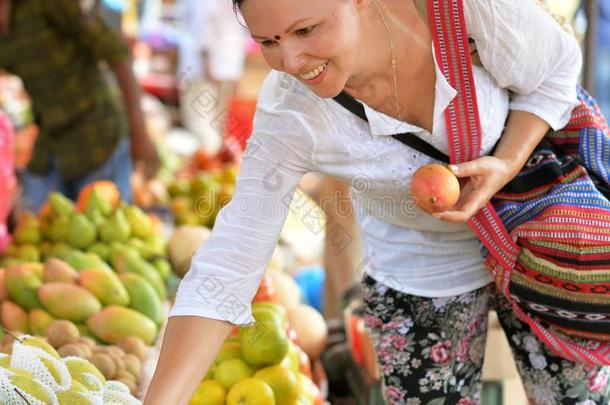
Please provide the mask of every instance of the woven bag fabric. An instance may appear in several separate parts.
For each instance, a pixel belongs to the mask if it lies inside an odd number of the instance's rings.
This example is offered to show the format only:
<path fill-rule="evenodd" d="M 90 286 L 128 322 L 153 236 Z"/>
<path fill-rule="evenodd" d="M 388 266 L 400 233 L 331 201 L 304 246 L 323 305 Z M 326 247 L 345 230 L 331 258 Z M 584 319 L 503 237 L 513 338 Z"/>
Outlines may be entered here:
<path fill-rule="evenodd" d="M 608 176 L 610 172 L 610 138 L 607 125 L 595 102 L 582 88 L 578 90 L 580 104 L 574 111 L 568 125 L 562 130 L 550 133 L 536 149 L 519 175 L 498 194 L 492 202 L 501 220 L 512 237 L 521 248 L 511 276 L 510 294 L 530 313 L 572 335 L 602 340 L 610 340 L 610 209 Z"/>
<path fill-rule="evenodd" d="M 578 92 L 579 105 L 573 110 L 570 122 L 560 131 L 550 132 L 538 146 L 518 176 L 494 197 L 469 223 L 481 241 L 485 262 L 501 292 L 511 301 L 515 312 L 552 351 L 567 359 L 591 365 L 610 365 L 610 201 L 610 135 L 606 121 L 592 97 L 579 87 Z M 445 112 L 451 161 L 456 163 L 477 159 L 480 148 L 481 132 L 462 0 L 428 0 L 428 12 L 437 59 L 441 61 L 441 69 L 449 82 L 459 93 Z"/>

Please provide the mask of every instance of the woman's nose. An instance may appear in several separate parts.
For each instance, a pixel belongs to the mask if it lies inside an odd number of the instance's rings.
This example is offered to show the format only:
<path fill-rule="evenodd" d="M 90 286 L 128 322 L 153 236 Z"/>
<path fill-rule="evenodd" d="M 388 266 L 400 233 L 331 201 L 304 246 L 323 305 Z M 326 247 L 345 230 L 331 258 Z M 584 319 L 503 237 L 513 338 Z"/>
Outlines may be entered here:
<path fill-rule="evenodd" d="M 284 68 L 285 72 L 291 74 L 295 75 L 302 72 L 302 70 L 306 63 L 306 59 L 300 51 L 294 49 L 286 48 L 283 53 L 283 60 Z"/>

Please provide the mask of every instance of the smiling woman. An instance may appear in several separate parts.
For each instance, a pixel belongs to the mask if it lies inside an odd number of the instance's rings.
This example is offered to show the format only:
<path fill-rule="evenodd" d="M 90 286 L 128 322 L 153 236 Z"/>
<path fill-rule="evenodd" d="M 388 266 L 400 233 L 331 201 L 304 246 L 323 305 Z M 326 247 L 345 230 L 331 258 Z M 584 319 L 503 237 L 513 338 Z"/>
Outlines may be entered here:
<path fill-rule="evenodd" d="M 531 403 L 608 404 L 607 379 L 599 386 L 586 383 L 596 376 L 610 374 L 608 368 L 587 369 L 553 354 L 510 310 L 510 306 L 490 285 L 493 281 L 485 267 L 478 238 L 467 222 L 518 173 L 549 128 L 560 129 L 566 124 L 577 101 L 576 86 L 581 62 L 578 44 L 533 0 L 295 0 L 233 0 L 254 39 L 261 44 L 263 56 L 272 69 L 259 95 L 253 133 L 239 173 L 234 199 L 219 213 L 213 232 L 193 258 L 191 267 L 181 284 L 164 339 L 161 355 L 145 404 L 186 404 L 209 367 L 232 326 L 253 323 L 251 304 L 277 241 L 296 187 L 304 174 L 317 171 L 351 185 L 351 200 L 363 239 L 367 320 L 374 336 L 388 404 L 423 403 L 471 404 L 480 402 L 482 354 L 488 310 L 496 307 L 514 350 Z M 410 133 L 448 155 L 457 141 L 449 112 L 454 111 L 464 90 L 444 74 L 446 55 L 429 27 L 427 13 L 437 22 L 436 7 L 463 11 L 461 18 L 483 64 L 472 70 L 481 130 L 480 144 L 470 147 L 474 159 L 448 167 L 465 183 L 456 206 L 431 216 L 414 205 L 411 186 L 415 170 L 436 160 L 397 141 L 392 135 Z M 332 99 L 338 95 L 355 103 L 357 116 Z M 534 342 L 523 349 L 521 342 Z"/>

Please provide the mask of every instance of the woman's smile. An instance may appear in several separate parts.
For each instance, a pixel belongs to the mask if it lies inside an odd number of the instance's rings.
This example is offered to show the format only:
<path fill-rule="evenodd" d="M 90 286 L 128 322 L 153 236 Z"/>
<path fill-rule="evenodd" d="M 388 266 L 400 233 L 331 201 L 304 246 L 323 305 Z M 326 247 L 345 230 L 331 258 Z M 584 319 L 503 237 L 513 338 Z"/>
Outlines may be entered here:
<path fill-rule="evenodd" d="M 298 75 L 307 84 L 311 85 L 319 83 L 323 79 L 327 72 L 328 62 L 324 62 L 324 63 L 312 70 L 308 72 Z"/>

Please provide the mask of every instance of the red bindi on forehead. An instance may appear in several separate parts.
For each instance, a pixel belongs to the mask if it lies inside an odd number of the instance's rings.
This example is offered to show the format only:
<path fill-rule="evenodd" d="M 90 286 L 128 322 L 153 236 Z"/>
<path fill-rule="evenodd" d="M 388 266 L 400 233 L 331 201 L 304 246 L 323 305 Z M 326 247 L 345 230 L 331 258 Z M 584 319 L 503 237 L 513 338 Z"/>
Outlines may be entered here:
<path fill-rule="evenodd" d="M 281 36 L 279 35 L 275 35 L 274 38 L 276 40 L 280 40 L 281 38 Z"/>

